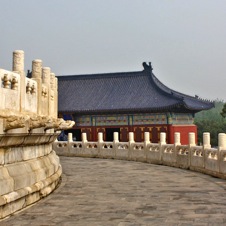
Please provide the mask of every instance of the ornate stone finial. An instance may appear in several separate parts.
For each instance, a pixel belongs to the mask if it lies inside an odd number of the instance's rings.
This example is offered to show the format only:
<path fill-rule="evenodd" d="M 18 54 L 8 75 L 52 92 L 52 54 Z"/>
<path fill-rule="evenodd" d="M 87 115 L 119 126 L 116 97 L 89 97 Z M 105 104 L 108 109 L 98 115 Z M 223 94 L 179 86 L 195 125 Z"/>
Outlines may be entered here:
<path fill-rule="evenodd" d="M 50 73 L 51 69 L 48 67 L 43 67 L 42 70 L 42 82 L 45 84 L 49 85 L 50 83 Z"/>
<path fill-rule="evenodd" d="M 38 79 L 36 78 L 41 78 L 42 74 L 42 60 L 38 59 L 36 59 L 32 61 L 32 78 Z"/>
<path fill-rule="evenodd" d="M 20 71 L 18 72 L 24 71 L 24 51 L 22 50 L 15 50 L 13 53 L 13 71 Z"/>

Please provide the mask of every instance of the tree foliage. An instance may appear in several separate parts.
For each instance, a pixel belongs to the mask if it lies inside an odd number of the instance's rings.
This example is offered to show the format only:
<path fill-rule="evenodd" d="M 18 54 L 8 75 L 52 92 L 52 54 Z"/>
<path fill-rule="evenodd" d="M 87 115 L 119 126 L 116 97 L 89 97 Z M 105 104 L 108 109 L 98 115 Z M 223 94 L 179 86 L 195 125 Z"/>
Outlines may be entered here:
<path fill-rule="evenodd" d="M 218 134 L 221 133 L 225 133 L 226 131 L 226 105 L 223 101 L 217 100 L 215 102 L 215 108 L 209 109 L 211 110 L 202 111 L 196 114 L 195 113 L 195 118 L 194 123 L 197 125 L 198 129 L 198 143 L 202 143 L 203 138 L 202 137 L 204 132 L 210 132 L 211 141 L 210 141 L 212 146 L 217 146 L 218 144 Z"/>

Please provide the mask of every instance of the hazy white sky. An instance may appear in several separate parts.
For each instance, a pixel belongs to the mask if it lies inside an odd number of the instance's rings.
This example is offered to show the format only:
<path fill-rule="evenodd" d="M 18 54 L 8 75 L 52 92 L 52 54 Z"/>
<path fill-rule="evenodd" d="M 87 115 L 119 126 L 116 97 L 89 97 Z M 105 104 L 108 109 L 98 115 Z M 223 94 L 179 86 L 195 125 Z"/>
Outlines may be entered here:
<path fill-rule="evenodd" d="M 152 62 L 154 73 L 164 84 L 171 88 L 186 94 L 197 95 L 203 98 L 213 100 L 218 98 L 226 101 L 226 0 L 37 0 L 0 0 L 0 68 L 11 69 L 13 50 L 20 49 L 25 50 L 25 69 L 31 69 L 31 60 L 36 59 L 43 59 L 43 66 L 48 66 L 58 75 L 134 71 L 142 70 L 142 61 Z"/>

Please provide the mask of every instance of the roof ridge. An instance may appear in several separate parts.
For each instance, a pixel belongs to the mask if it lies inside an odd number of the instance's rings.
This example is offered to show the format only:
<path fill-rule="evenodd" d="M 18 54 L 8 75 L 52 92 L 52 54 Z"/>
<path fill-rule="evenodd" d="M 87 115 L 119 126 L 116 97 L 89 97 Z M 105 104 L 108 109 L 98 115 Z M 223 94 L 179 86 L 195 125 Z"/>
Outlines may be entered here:
<path fill-rule="evenodd" d="M 88 74 L 70 75 L 57 75 L 57 77 L 59 80 L 82 79 L 95 79 L 100 78 L 121 77 L 123 74 L 123 77 L 138 76 L 139 76 L 143 75 L 145 71 L 144 70 L 142 71 L 138 71 L 124 72 L 120 72 L 104 73 Z"/>

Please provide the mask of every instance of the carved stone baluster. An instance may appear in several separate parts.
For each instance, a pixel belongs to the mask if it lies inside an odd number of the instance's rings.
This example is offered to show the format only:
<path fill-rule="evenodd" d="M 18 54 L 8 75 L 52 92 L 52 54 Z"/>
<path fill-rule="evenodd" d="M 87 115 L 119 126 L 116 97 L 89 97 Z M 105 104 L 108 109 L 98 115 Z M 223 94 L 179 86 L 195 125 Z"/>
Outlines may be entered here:
<path fill-rule="evenodd" d="M 29 81 L 28 80 L 26 87 L 26 93 L 29 94 L 30 94 L 32 89 Z"/>
<path fill-rule="evenodd" d="M 34 84 L 32 84 L 31 89 L 31 94 L 35 94 L 36 92 L 36 88 Z"/>
<path fill-rule="evenodd" d="M 13 77 L 11 83 L 11 88 L 14 90 L 18 90 L 18 81 L 16 77 Z"/>
<path fill-rule="evenodd" d="M 8 74 L 5 74 L 3 78 L 2 77 L 3 84 L 3 88 L 5 88 L 10 89 L 11 87 L 11 82 L 8 76 Z"/>

